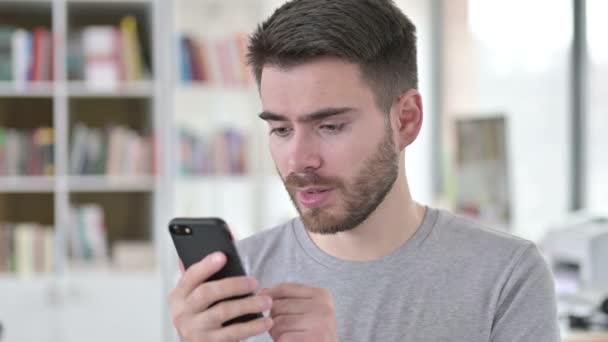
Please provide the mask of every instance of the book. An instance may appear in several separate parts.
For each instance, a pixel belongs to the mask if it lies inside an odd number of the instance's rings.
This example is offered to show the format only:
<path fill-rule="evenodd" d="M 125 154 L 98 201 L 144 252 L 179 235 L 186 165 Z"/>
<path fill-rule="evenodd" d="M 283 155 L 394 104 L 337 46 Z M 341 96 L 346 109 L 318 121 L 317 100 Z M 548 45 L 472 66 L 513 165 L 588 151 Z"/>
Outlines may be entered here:
<path fill-rule="evenodd" d="M 246 61 L 247 45 L 247 37 L 243 32 L 221 37 L 202 37 L 189 34 L 184 34 L 180 36 L 178 49 L 179 57 L 179 70 L 180 78 L 184 83 L 198 82 L 230 87 L 249 86 L 253 84 L 253 77 Z"/>
<path fill-rule="evenodd" d="M 41 127 L 36 130 L 34 134 L 37 148 L 40 150 L 41 162 L 41 167 L 40 174 L 49 176 L 54 175 L 55 171 L 54 162 L 54 129 L 49 127 Z"/>
<path fill-rule="evenodd" d="M 133 16 L 126 16 L 120 20 L 120 29 L 122 37 L 122 52 L 124 56 L 126 80 L 129 81 L 134 81 L 142 79 L 142 72 L 143 74 L 142 65 L 143 65 L 141 48 L 138 34 L 138 30 L 136 18 Z"/>
<path fill-rule="evenodd" d="M 7 230 L 9 229 L 0 223 L 0 274 L 5 273 L 9 271 L 9 260 L 8 241 Z"/>
<path fill-rule="evenodd" d="M 16 264 L 16 272 L 22 275 L 27 276 L 31 275 L 34 271 L 34 259 L 33 228 L 28 224 L 23 223 L 15 225 L 15 230 L 14 236 L 15 242 L 15 247 L 14 251 Z"/>
<path fill-rule="evenodd" d="M 80 122 L 74 125 L 71 141 L 70 164 L 70 173 L 80 175 L 139 175 L 152 174 L 153 155 L 152 138 L 120 125 L 110 125 L 105 128 L 89 127 Z"/>
<path fill-rule="evenodd" d="M 179 72 L 182 82 L 189 82 L 193 80 L 193 74 L 191 65 L 192 63 L 191 61 L 192 55 L 190 51 L 190 46 L 191 42 L 189 40 L 190 38 L 184 36 L 180 38 L 180 52 L 179 54 L 181 63 L 180 64 L 180 68 Z"/>
<path fill-rule="evenodd" d="M 108 252 L 107 229 L 105 223 L 104 211 L 102 207 L 96 204 L 86 204 L 70 208 L 70 216 L 68 234 L 69 248 L 68 248 L 70 260 L 79 263 L 100 265 L 108 263 Z"/>
<path fill-rule="evenodd" d="M 16 176 L 19 172 L 19 158 L 21 157 L 20 150 L 20 144 L 19 133 L 14 129 L 8 129 L 6 136 L 6 168 L 3 173 L 4 175 L 11 176 Z"/>
<path fill-rule="evenodd" d="M 23 277 L 28 277 L 34 274 L 47 273 L 52 272 L 55 262 L 55 236 L 53 227 L 42 225 L 38 223 L 26 222 L 20 223 L 0 223 L 0 273 L 14 273 Z"/>
<path fill-rule="evenodd" d="M 33 28 L 32 37 L 32 57 L 30 69 L 30 81 L 40 81 L 49 80 L 50 73 L 49 69 L 51 66 L 50 60 L 51 38 L 50 34 L 47 28 L 40 26 Z"/>
<path fill-rule="evenodd" d="M 228 128 L 214 132 L 210 134 L 202 134 L 194 132 L 186 128 L 180 129 L 179 148 L 179 172 L 183 175 L 187 176 L 194 175 L 239 175 L 247 172 L 247 150 L 248 146 L 247 139 L 244 133 L 237 129 L 233 128 Z"/>
<path fill-rule="evenodd" d="M 84 79 L 85 57 L 84 58 L 83 37 L 82 32 L 70 32 L 68 36 L 67 47 L 67 72 L 69 80 L 80 80 Z"/>
<path fill-rule="evenodd" d="M 8 168 L 7 163 L 7 154 L 6 150 L 7 140 L 7 130 L 2 127 L 0 127 L 0 174 L 5 174 L 5 170 Z"/>
<path fill-rule="evenodd" d="M 16 28 L 8 26 L 0 26 L 0 80 L 5 81 L 12 81 L 17 89 L 24 89 L 29 82 L 44 81 L 48 81 L 53 80 L 54 43 L 52 34 L 49 29 L 43 26 L 37 26 L 33 28 L 31 32 L 20 28 Z"/>
<path fill-rule="evenodd" d="M 120 80 L 120 61 L 116 59 L 118 46 L 116 46 L 115 33 L 116 28 L 109 26 L 93 26 L 85 27 L 82 32 L 82 40 L 84 52 L 84 78 L 86 86 L 93 89 L 109 90 L 117 88 Z"/>
<path fill-rule="evenodd" d="M 68 35 L 67 68 L 69 80 L 84 80 L 87 87 L 100 90 L 114 90 L 120 88 L 124 83 L 138 81 L 149 78 L 149 73 L 145 64 L 138 28 L 137 19 L 133 16 L 124 16 L 117 25 L 97 25 L 87 26 L 76 32 L 72 32 Z"/>
<path fill-rule="evenodd" d="M 53 150 L 54 142 L 54 130 L 50 127 L 40 127 L 33 130 L 19 130 L 12 128 L 4 128 L 0 127 L 0 176 L 10 176 L 27 175 L 31 176 L 40 175 L 45 175 L 49 176 L 54 174 L 54 154 Z"/>
<path fill-rule="evenodd" d="M 84 151 L 86 154 L 86 163 L 84 167 L 83 173 L 88 174 L 105 174 L 105 164 L 104 160 L 105 158 L 104 139 L 102 131 L 98 129 L 89 129 L 86 144 L 86 150 Z"/>
<path fill-rule="evenodd" d="M 13 78 L 13 68 L 12 41 L 12 37 L 15 30 L 13 27 L 1 26 L 0 29 L 0 81 L 11 81 Z"/>
<path fill-rule="evenodd" d="M 31 36 L 29 32 L 22 29 L 18 29 L 13 33 L 12 40 L 12 56 L 13 64 L 12 77 L 16 88 L 23 89 L 28 82 L 30 65 L 32 64 L 31 41 Z"/>
<path fill-rule="evenodd" d="M 0 127 L 0 176 L 37 175 L 54 175 L 54 154 L 53 150 L 54 142 L 54 132 L 53 128 L 47 127 L 42 127 L 32 130 L 18 130 L 11 128 L 4 128 Z"/>

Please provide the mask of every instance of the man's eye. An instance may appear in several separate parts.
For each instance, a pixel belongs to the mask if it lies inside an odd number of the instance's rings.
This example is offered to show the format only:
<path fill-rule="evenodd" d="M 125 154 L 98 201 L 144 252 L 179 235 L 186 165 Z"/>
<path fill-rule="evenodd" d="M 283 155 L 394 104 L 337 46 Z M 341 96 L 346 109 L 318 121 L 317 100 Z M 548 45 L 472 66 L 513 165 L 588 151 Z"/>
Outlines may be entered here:
<path fill-rule="evenodd" d="M 330 133 L 335 133 L 339 132 L 344 128 L 345 124 L 325 124 L 320 126 L 320 129 Z"/>
<path fill-rule="evenodd" d="M 280 137 L 284 137 L 288 136 L 291 130 L 289 128 L 285 127 L 278 127 L 276 128 L 272 128 L 270 131 L 270 135 L 274 134 Z"/>

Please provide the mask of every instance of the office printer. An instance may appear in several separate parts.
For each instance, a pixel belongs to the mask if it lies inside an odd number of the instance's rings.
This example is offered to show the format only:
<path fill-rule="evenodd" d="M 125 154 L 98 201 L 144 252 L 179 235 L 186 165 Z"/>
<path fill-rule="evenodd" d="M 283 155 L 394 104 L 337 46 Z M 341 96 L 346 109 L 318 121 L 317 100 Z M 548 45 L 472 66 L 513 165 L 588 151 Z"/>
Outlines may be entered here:
<path fill-rule="evenodd" d="M 558 292 L 564 291 L 564 293 L 584 289 L 608 289 L 608 217 L 583 215 L 577 215 L 561 225 L 551 228 L 540 245 L 556 278 Z"/>
<path fill-rule="evenodd" d="M 552 227 L 540 243 L 541 248 L 554 274 L 558 299 L 558 306 L 561 316 L 569 318 L 571 327 L 588 328 L 594 324 L 601 326 L 606 329 L 608 322 L 606 314 L 608 314 L 608 216 L 594 216 L 579 213 L 560 224 Z"/>

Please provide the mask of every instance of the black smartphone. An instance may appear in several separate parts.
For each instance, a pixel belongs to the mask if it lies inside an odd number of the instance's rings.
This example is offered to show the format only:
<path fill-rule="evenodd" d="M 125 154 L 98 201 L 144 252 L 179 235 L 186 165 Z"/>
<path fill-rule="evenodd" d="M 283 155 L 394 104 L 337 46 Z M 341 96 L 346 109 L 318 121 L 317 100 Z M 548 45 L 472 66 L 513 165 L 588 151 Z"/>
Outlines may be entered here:
<path fill-rule="evenodd" d="M 227 277 L 244 276 L 245 272 L 233 241 L 232 236 L 225 221 L 219 218 L 173 218 L 169 224 L 169 230 L 178 255 L 182 261 L 186 269 L 198 262 L 211 253 L 218 251 L 222 252 L 226 255 L 227 259 L 226 265 L 214 275 L 207 279 L 207 281 L 219 280 Z M 223 327 L 232 324 L 245 322 L 262 317 L 261 313 L 243 315 L 230 320 L 223 323 Z M 231 300 L 244 298 L 253 294 L 248 295 L 233 297 L 224 300 Z"/>

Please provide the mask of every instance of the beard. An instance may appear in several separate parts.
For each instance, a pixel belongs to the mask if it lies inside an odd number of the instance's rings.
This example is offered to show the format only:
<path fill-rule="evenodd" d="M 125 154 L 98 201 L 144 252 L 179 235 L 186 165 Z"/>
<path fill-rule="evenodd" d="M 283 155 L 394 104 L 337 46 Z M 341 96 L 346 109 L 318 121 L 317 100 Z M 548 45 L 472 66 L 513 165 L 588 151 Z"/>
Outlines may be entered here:
<path fill-rule="evenodd" d="M 390 122 L 387 122 L 387 129 L 384 137 L 373 154 L 366 159 L 362 167 L 350 183 L 344 181 L 336 177 L 322 177 L 314 172 L 292 173 L 283 181 L 292 202 L 298 211 L 307 230 L 312 233 L 325 234 L 334 234 L 354 229 L 366 220 L 382 202 L 393 186 L 398 176 L 398 169 L 399 155 L 395 150 L 395 146 L 391 135 Z M 304 211 L 298 204 L 296 197 L 297 188 L 315 186 L 333 189 L 340 198 L 337 208 L 314 208 Z"/>

